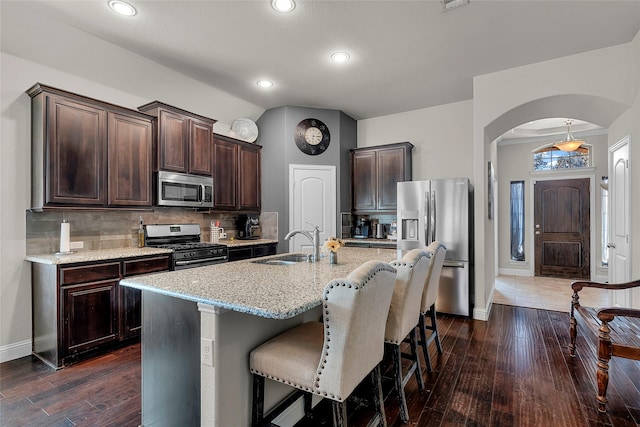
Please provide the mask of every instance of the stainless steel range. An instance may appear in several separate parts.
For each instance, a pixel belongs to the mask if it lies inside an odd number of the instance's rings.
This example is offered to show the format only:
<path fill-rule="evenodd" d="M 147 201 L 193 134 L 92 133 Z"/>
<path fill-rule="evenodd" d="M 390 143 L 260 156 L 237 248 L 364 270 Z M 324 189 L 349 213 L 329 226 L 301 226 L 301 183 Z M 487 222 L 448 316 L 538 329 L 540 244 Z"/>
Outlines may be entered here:
<path fill-rule="evenodd" d="M 228 250 L 227 246 L 222 244 L 206 243 L 200 241 L 200 228 L 199 224 L 149 224 L 144 226 L 145 230 L 145 245 L 151 247 L 173 249 L 171 270 L 177 270 L 221 263 L 228 261 Z"/>

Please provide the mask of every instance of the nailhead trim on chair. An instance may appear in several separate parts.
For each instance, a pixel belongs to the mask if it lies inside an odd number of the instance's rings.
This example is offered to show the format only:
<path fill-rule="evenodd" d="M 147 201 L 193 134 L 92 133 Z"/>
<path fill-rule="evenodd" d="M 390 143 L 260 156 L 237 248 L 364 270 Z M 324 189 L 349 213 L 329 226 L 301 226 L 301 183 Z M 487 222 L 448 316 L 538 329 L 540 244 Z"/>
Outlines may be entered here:
<path fill-rule="evenodd" d="M 315 389 L 310 389 L 293 382 L 288 381 L 265 373 L 254 369 L 250 368 L 250 372 L 281 383 L 286 384 L 307 392 L 332 399 L 341 402 L 345 401 L 342 396 L 338 396 L 324 392 L 320 392 Z M 360 285 L 363 287 L 372 279 L 374 275 L 381 271 L 388 271 L 394 273 L 396 272 L 395 268 L 388 268 L 385 266 L 380 266 Z M 314 382 L 314 385 L 317 389 L 319 386 L 318 381 L 320 380 L 319 376 L 321 375 L 326 363 L 327 352 L 325 352 Z M 352 288 L 358 289 L 361 287 L 353 285 L 351 282 L 340 282 L 336 281 L 326 288 L 331 289 L 337 286 L 345 286 Z M 330 342 L 330 326 L 325 322 L 325 341 Z M 325 315 L 328 320 L 329 313 L 327 303 L 323 304 L 325 311 Z M 326 295 L 331 291 L 326 289 L 324 299 L 327 300 Z M 326 349 L 329 349 L 328 344 Z"/>
<path fill-rule="evenodd" d="M 328 286 L 323 299 L 326 301 L 328 293 L 334 288 L 338 286 L 346 286 L 349 288 L 359 289 L 360 287 L 364 288 L 366 285 L 378 272 L 383 271 L 395 272 L 395 269 L 390 269 L 384 266 L 380 266 L 367 277 L 359 287 L 350 282 L 337 281 Z M 330 343 L 330 327 L 329 323 L 330 319 L 330 314 L 326 303 L 324 305 L 326 319 L 325 324 L 325 341 Z M 315 387 L 319 387 L 320 376 L 325 367 L 326 363 L 327 352 L 325 352 L 314 382 Z M 332 400 L 344 401 L 344 397 L 340 396 L 331 395 Z M 318 393 L 320 392 L 314 392 L 317 394 L 328 396 L 327 392 Z M 327 345 L 327 349 L 329 349 L 329 345 Z"/>

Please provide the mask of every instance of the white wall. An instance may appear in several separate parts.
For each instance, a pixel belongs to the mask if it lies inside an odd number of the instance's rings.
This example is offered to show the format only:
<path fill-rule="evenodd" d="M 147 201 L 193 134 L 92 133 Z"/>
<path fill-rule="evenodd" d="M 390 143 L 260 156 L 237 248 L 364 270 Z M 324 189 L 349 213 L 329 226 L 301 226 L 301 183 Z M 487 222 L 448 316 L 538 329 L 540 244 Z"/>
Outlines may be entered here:
<path fill-rule="evenodd" d="M 358 121 L 358 147 L 371 146 L 407 140 L 415 145 L 413 179 L 425 179 L 434 176 L 470 176 L 475 188 L 475 250 L 476 280 L 474 318 L 487 319 L 490 311 L 498 260 L 496 254 L 499 217 L 494 220 L 487 219 L 487 161 L 493 161 L 497 166 L 498 150 L 496 144 L 491 142 L 508 130 L 527 121 L 550 117 L 571 117 L 588 121 L 613 130 L 613 134 L 626 135 L 638 131 L 638 50 L 638 35 L 634 42 L 485 75 L 474 78 L 474 100 Z M 498 185 L 497 203 L 508 198 L 508 186 Z M 634 248 L 640 246 L 640 231 L 635 230 Z M 634 201 L 634 207 L 640 208 L 640 201 Z M 496 176 L 501 177 L 501 171 L 496 168 Z"/>
<path fill-rule="evenodd" d="M 629 114 L 635 118 L 619 124 L 616 134 L 631 134 L 638 131 L 637 119 L 638 87 L 638 34 L 633 43 L 598 50 L 481 76 L 474 77 L 474 168 L 477 184 L 485 179 L 486 162 L 492 158 L 491 142 L 511 128 L 528 121 L 546 117 L 571 117 L 588 121 L 606 128 L 615 127 L 614 121 L 623 115 Z M 475 200 L 476 230 L 476 310 L 473 317 L 482 318 L 489 315 L 494 285 L 494 264 L 490 258 L 495 246 L 496 223 L 478 218 L 486 218 L 486 202 L 477 196 Z M 637 231 L 633 233 L 635 247 L 640 239 Z M 634 143 L 632 136 L 632 152 Z"/>
<path fill-rule="evenodd" d="M 633 59 L 631 74 L 636 77 L 634 84 L 630 91 L 635 98 L 631 108 L 618 118 L 609 128 L 609 146 L 613 145 L 626 136 L 630 135 L 630 152 L 631 192 L 631 246 L 630 250 L 631 268 L 631 280 L 640 279 L 640 266 L 638 262 L 640 258 L 640 224 L 634 220 L 640 212 L 640 194 L 637 190 L 640 186 L 640 33 L 637 34 L 632 43 Z M 632 307 L 640 309 L 640 290 L 633 290 L 631 294 Z"/>
<path fill-rule="evenodd" d="M 21 57 L 2 51 L 0 59 L 0 89 L 2 154 L 0 160 L 0 362 L 31 354 L 31 317 L 30 264 L 22 260 L 26 254 L 25 212 L 30 206 L 30 99 L 24 91 L 37 82 L 49 85 L 133 109 L 150 101 L 159 100 L 196 113 L 229 123 L 239 117 L 259 118 L 263 109 L 198 82 L 101 40 L 61 24 L 59 31 L 45 34 L 46 39 L 19 53 Z M 37 26 L 37 17 L 25 17 L 18 27 L 23 28 L 24 34 L 15 33 L 7 34 L 3 23 L 2 35 L 4 47 L 8 37 L 32 37 L 33 26 Z"/>
<path fill-rule="evenodd" d="M 434 107 L 358 121 L 358 134 L 357 143 L 358 147 L 368 147 L 404 141 L 411 142 L 415 147 L 413 151 L 413 180 L 440 178 L 469 177 L 473 185 L 473 163 L 471 153 L 473 145 L 473 130 L 472 126 L 473 102 L 469 100 Z"/>

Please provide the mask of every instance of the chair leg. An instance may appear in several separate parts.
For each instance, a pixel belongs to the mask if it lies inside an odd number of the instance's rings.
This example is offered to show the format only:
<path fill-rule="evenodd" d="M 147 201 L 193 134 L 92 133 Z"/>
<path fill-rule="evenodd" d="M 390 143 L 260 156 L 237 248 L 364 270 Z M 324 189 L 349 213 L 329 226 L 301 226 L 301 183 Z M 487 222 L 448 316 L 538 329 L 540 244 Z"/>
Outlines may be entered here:
<path fill-rule="evenodd" d="M 371 373 L 370 376 L 372 382 L 373 398 L 376 414 L 380 419 L 379 425 L 383 427 L 387 427 L 386 416 L 384 406 L 384 399 L 381 382 L 381 373 L 380 364 L 378 364 Z"/>
<path fill-rule="evenodd" d="M 418 328 L 420 333 L 420 342 L 426 364 L 427 372 L 430 373 L 432 372 L 432 367 L 428 351 L 428 342 L 426 336 L 426 329 L 427 327 L 425 319 L 425 315 L 421 313 L 420 315 Z"/>
<path fill-rule="evenodd" d="M 304 393 L 303 397 L 304 409 L 305 416 L 310 419 L 314 418 L 313 417 L 312 404 L 312 394 L 310 393 Z"/>
<path fill-rule="evenodd" d="M 568 346 L 569 352 L 570 357 L 575 357 L 576 355 L 576 349 L 577 327 L 577 321 L 575 317 L 574 317 L 572 312 L 572 314 L 570 318 L 570 332 L 569 330 L 570 338 L 570 342 Z"/>
<path fill-rule="evenodd" d="M 265 378 L 257 374 L 253 374 L 252 418 L 252 427 L 258 427 L 262 425 L 264 420 L 264 394 Z"/>
<path fill-rule="evenodd" d="M 439 333 L 437 327 L 437 325 L 435 303 L 430 307 L 429 312 L 431 320 L 431 326 L 432 330 L 435 335 L 435 339 L 438 352 L 439 352 L 441 355 L 443 351 Z"/>
<path fill-rule="evenodd" d="M 423 391 L 425 387 L 424 386 L 424 382 L 422 376 L 422 372 L 420 364 L 417 343 L 417 333 L 416 328 L 413 328 L 409 335 L 410 335 L 410 340 L 411 358 L 415 364 L 415 372 L 416 380 L 418 385 L 419 391 Z"/>
<path fill-rule="evenodd" d="M 333 423 L 333 427 L 347 427 L 347 419 L 346 402 L 332 401 Z"/>
<path fill-rule="evenodd" d="M 391 344 L 390 347 L 392 350 L 392 362 L 393 366 L 395 387 L 397 392 L 397 397 L 399 402 L 400 410 L 400 414 L 401 420 L 405 423 L 409 422 L 408 410 L 404 391 L 403 380 L 401 357 L 400 346 Z"/>
<path fill-rule="evenodd" d="M 598 392 L 597 396 L 598 410 L 601 412 L 606 412 L 606 408 L 607 400 L 606 395 L 609 379 L 608 369 L 609 371 L 609 361 L 611 357 L 611 346 L 610 329 L 607 321 L 603 321 L 599 329 L 599 334 L 598 357 L 596 375 Z"/>

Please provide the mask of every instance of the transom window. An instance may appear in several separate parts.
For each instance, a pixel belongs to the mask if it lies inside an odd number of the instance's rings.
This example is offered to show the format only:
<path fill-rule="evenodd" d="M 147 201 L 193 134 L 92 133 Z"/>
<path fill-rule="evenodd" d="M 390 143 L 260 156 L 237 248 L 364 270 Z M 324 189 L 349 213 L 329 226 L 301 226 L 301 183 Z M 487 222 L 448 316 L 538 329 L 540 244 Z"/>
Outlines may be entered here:
<path fill-rule="evenodd" d="M 580 168 L 590 167 L 590 146 L 583 145 L 576 150 L 571 152 L 566 152 L 552 146 L 546 146 L 533 151 L 533 170 L 538 171 Z"/>

